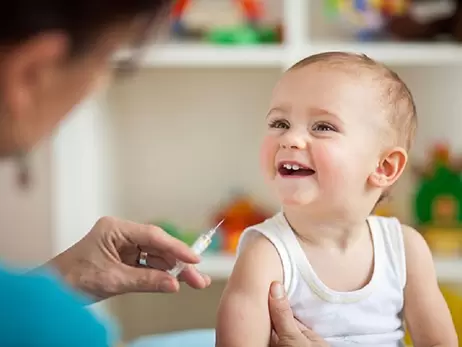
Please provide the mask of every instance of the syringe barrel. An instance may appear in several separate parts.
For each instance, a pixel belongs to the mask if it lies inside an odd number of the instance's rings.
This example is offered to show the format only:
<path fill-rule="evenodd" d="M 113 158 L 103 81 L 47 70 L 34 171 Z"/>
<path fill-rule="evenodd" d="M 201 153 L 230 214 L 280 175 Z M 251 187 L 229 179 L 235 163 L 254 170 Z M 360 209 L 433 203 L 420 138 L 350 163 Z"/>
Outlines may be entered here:
<path fill-rule="evenodd" d="M 194 243 L 191 247 L 191 249 L 195 254 L 199 255 L 201 254 L 207 249 L 211 242 L 212 241 L 211 238 L 204 234 L 205 235 L 201 235 Z"/>
<path fill-rule="evenodd" d="M 186 264 L 182 262 L 178 262 L 176 266 L 167 272 L 172 276 L 175 277 L 179 276 L 181 272 L 185 269 L 186 265 Z"/>

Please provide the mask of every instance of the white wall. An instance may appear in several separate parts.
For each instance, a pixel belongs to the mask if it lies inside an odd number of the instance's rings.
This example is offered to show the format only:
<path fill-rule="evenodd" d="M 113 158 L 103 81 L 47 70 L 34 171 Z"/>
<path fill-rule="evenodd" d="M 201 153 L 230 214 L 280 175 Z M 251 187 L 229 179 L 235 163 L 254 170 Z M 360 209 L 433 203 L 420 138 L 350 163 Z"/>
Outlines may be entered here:
<path fill-rule="evenodd" d="M 261 69 L 242 70 L 238 69 L 165 69 L 161 70 L 145 70 L 131 80 L 116 85 L 108 95 L 110 107 L 116 129 L 115 143 L 116 149 L 118 200 L 123 217 L 145 222 L 160 218 L 168 218 L 188 228 L 204 228 L 213 210 L 228 197 L 232 188 L 245 189 L 264 204 L 274 205 L 261 179 L 258 163 L 259 139 L 265 127 L 265 114 L 269 96 L 281 70 Z"/>
<path fill-rule="evenodd" d="M 104 94 L 92 96 L 80 104 L 75 109 L 62 124 L 59 131 L 53 139 L 53 158 L 51 172 L 53 183 L 52 194 L 53 222 L 53 250 L 55 254 L 64 250 L 82 238 L 93 226 L 97 219 L 106 214 L 112 214 L 110 199 L 111 195 L 110 185 L 112 173 L 107 171 L 110 160 L 110 149 L 106 146 L 111 126 L 106 121 L 106 115 L 104 111 Z"/>
<path fill-rule="evenodd" d="M 21 190 L 16 182 L 16 163 L 11 160 L 0 161 L 0 257 L 2 261 L 12 262 L 22 265 L 38 264 L 46 260 L 51 254 L 51 232 L 50 187 L 50 147 L 48 143 L 43 143 L 31 153 L 30 159 L 32 179 L 32 187 L 26 191 Z"/>

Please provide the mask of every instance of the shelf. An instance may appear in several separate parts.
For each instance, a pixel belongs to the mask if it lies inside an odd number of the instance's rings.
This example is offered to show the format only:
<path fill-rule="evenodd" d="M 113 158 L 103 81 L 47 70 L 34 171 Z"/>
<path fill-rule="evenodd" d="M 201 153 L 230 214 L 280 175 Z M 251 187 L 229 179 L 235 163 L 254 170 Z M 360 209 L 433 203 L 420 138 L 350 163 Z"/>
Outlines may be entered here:
<path fill-rule="evenodd" d="M 376 60 L 389 64 L 412 65 L 417 66 L 451 64 L 462 64 L 462 44 L 444 42 L 438 43 L 420 43 L 388 42 L 378 43 L 342 42 L 321 42 L 315 42 L 300 53 L 302 57 L 317 53 L 327 51 L 348 51 L 358 53 L 363 53 Z"/>
<path fill-rule="evenodd" d="M 235 256 L 231 255 L 208 254 L 203 256 L 201 263 L 196 266 L 198 270 L 210 276 L 216 280 L 220 280 L 227 279 L 230 275 L 233 269 L 235 261 Z"/>
<path fill-rule="evenodd" d="M 276 45 L 251 45 L 246 46 L 232 45 L 228 45 L 224 46 L 198 43 L 173 43 L 171 44 L 156 44 L 144 51 L 141 63 L 143 67 L 204 67 L 208 68 L 221 67 L 281 67 L 284 61 L 284 50 L 282 46 Z M 125 51 L 120 53 L 116 56 L 116 60 L 122 58 L 131 52 Z"/>
<path fill-rule="evenodd" d="M 201 43 L 181 43 L 157 44 L 146 49 L 141 59 L 141 66 L 146 68 L 155 67 L 213 68 L 222 67 L 250 67 L 259 68 L 272 67 L 279 68 L 287 66 L 289 59 L 295 56 L 298 60 L 312 54 L 328 51 L 347 51 L 365 54 L 372 58 L 387 64 L 412 65 L 419 66 L 434 66 L 446 64 L 462 64 L 462 45 L 455 43 L 406 43 L 392 42 L 374 43 L 316 41 L 309 45 L 303 46 L 299 49 L 295 47 L 286 50 L 284 46 L 280 45 L 217 45 Z M 115 61 L 128 55 L 130 51 L 123 51 L 116 56 Z M 287 52 L 292 52 L 290 58 Z"/>
<path fill-rule="evenodd" d="M 232 255 L 223 255 L 209 254 L 204 256 L 203 261 L 196 267 L 202 272 L 210 276 L 216 280 L 223 280 L 228 278 L 232 271 L 234 264 L 236 258 Z M 435 266 L 439 281 L 444 282 L 449 282 L 462 283 L 462 258 L 453 259 L 449 258 L 434 258 Z"/>
<path fill-rule="evenodd" d="M 435 258 L 435 266 L 437 275 L 440 281 L 445 282 L 443 281 L 451 282 L 462 283 L 462 258 Z"/>

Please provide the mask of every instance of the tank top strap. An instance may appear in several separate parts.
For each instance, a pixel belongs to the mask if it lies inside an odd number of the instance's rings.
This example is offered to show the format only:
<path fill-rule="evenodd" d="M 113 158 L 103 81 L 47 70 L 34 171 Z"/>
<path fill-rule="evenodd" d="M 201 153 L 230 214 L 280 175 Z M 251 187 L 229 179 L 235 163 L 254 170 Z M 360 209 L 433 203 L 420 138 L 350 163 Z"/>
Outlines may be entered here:
<path fill-rule="evenodd" d="M 404 289 L 406 282 L 406 263 L 404 242 L 401 222 L 395 217 L 370 216 L 370 218 L 377 225 L 377 229 L 381 231 L 385 255 L 399 282 L 400 288 Z"/>

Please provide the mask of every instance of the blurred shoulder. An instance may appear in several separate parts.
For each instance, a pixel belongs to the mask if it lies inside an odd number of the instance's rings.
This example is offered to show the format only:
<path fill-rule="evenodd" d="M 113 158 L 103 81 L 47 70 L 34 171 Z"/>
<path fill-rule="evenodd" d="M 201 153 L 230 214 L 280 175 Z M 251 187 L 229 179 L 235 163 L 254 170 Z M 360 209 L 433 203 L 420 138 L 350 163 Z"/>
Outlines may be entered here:
<path fill-rule="evenodd" d="M 60 278 L 50 271 L 22 273 L 10 269 L 0 268 L 0 322 L 0 346 L 6 346 L 70 346 L 85 346 L 96 347 L 113 345 L 109 326 L 99 320 L 93 312 L 86 306 L 90 301 L 67 286 Z"/>

